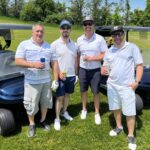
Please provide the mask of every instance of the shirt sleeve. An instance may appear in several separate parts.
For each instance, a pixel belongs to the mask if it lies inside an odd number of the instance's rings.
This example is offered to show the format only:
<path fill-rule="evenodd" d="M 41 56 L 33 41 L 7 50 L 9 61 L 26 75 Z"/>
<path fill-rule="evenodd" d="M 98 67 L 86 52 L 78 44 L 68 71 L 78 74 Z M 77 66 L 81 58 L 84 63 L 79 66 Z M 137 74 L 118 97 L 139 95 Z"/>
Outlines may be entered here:
<path fill-rule="evenodd" d="M 141 64 L 143 63 L 143 59 L 139 48 L 134 44 L 132 46 L 132 53 L 133 51 L 132 55 L 133 53 L 133 58 L 136 65 Z"/>
<path fill-rule="evenodd" d="M 52 62 L 53 60 L 57 60 L 58 58 L 58 56 L 56 52 L 56 48 L 54 42 L 53 45 L 52 43 L 50 47 L 51 53 L 51 58 Z"/>
<path fill-rule="evenodd" d="M 25 58 L 25 47 L 23 41 L 22 44 L 21 42 L 17 48 L 15 56 L 15 58 Z"/>
<path fill-rule="evenodd" d="M 108 48 L 105 40 L 102 36 L 101 41 L 100 48 L 101 52 L 104 52 L 108 50 Z"/>

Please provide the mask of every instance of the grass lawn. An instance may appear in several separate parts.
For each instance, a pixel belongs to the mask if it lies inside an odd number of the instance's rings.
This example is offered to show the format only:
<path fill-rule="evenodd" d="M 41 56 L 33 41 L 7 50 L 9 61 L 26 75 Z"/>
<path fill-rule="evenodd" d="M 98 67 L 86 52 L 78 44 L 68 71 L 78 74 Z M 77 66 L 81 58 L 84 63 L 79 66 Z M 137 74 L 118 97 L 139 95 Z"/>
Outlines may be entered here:
<path fill-rule="evenodd" d="M 126 125 L 124 129 L 125 132 L 120 134 L 118 137 L 113 138 L 108 135 L 109 131 L 115 126 L 113 117 L 111 113 L 108 109 L 107 97 L 101 94 L 101 112 L 102 124 L 98 126 L 94 124 L 94 108 L 93 99 L 90 91 L 89 90 L 88 107 L 88 114 L 86 120 L 81 120 L 80 117 L 81 105 L 81 101 L 78 83 L 75 90 L 75 93 L 71 95 L 70 106 L 69 104 L 68 110 L 74 118 L 74 120 L 70 122 L 66 122 L 66 121 L 62 119 L 62 127 L 60 132 L 55 132 L 53 125 L 53 120 L 50 113 L 48 118 L 51 128 L 51 132 L 44 132 L 40 127 L 37 127 L 37 136 L 34 138 L 28 138 L 27 135 L 28 127 L 28 123 L 27 119 L 24 120 L 21 113 L 19 118 L 25 121 L 21 121 L 21 129 L 14 135 L 8 137 L 4 137 L 0 136 L 0 150 L 60 150 L 118 150 L 127 150 L 128 148 L 126 135 L 127 131 Z M 149 106 L 144 108 L 143 113 L 137 116 L 136 129 L 136 142 L 138 146 L 136 150 L 149 150 L 150 148 L 149 140 L 150 134 L 150 123 L 149 119 L 150 111 Z M 10 48 L 11 50 L 15 50 L 17 46 L 23 39 L 28 39 L 31 35 L 31 31 L 13 31 L 13 38 L 12 45 Z M 59 37 L 59 28 L 55 25 L 51 26 L 46 24 L 45 40 L 50 43 Z M 76 40 L 77 37 L 83 33 L 82 28 L 80 27 L 73 27 L 72 35 L 72 39 Z M 20 21 L 10 18 L 0 17 L 0 23 L 25 23 Z M 135 36 L 133 34 L 133 41 L 136 40 Z M 125 118 L 123 118 L 123 122 L 125 126 Z M 142 42 L 136 44 L 143 45 Z M 36 125 L 38 126 L 38 121 Z"/>

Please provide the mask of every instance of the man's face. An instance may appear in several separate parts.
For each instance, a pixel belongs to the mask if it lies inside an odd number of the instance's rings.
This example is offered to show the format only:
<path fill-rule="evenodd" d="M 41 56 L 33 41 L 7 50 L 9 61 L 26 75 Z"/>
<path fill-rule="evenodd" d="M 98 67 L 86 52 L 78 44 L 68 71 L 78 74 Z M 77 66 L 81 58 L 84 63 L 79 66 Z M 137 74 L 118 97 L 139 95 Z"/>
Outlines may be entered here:
<path fill-rule="evenodd" d="M 120 32 L 115 32 L 112 36 L 114 40 L 114 44 L 115 43 L 118 45 L 122 43 L 124 39 L 124 33 L 119 31 Z"/>
<path fill-rule="evenodd" d="M 32 34 L 33 40 L 39 44 L 41 44 L 43 42 L 44 30 L 43 26 L 39 25 L 36 25 L 32 31 Z"/>
<path fill-rule="evenodd" d="M 69 38 L 71 30 L 71 27 L 67 25 L 63 25 L 60 29 L 60 30 L 62 37 L 67 38 Z"/>
<path fill-rule="evenodd" d="M 92 32 L 93 34 L 94 28 L 94 23 L 91 21 L 86 21 L 83 23 L 83 27 L 86 33 Z"/>

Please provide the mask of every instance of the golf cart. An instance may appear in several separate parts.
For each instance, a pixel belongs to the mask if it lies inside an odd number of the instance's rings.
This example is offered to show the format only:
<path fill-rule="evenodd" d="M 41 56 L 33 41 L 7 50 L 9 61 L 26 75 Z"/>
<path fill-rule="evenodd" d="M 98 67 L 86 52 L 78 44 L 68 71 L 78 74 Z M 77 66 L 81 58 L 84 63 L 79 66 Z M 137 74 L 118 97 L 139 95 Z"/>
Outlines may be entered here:
<path fill-rule="evenodd" d="M 143 108 L 144 104 L 150 103 L 150 64 L 149 60 L 150 54 L 150 49 L 148 49 L 148 45 L 150 47 L 148 39 L 149 38 L 148 35 L 150 32 L 150 27 L 139 27 L 125 26 L 123 27 L 125 32 L 126 41 L 134 42 L 135 43 L 140 47 L 141 52 L 143 56 L 144 64 L 144 71 L 142 79 L 138 87 L 135 92 L 136 92 L 136 108 L 137 112 L 141 111 Z M 109 48 L 113 43 L 113 42 L 111 38 L 110 32 L 112 28 L 112 26 L 98 26 L 100 27 L 96 27 L 96 33 L 102 35 L 106 40 Z M 109 76 L 103 76 L 102 79 L 101 88 L 102 93 L 106 95 L 107 91 L 106 81 L 108 77 Z M 142 45 L 139 45 L 137 44 L 141 44 Z M 139 40 L 140 42 L 137 41 Z M 146 47 L 147 45 L 147 49 Z"/>
<path fill-rule="evenodd" d="M 0 64 L 1 62 L 0 69 L 0 135 L 7 135 L 11 133 L 15 130 L 16 126 L 16 123 L 14 115 L 14 111 L 20 111 L 19 107 L 21 107 L 18 105 L 22 105 L 23 97 L 23 91 L 24 91 L 23 87 L 24 83 L 24 79 L 23 72 L 24 72 L 23 68 L 17 67 L 15 64 L 15 51 L 5 50 L 10 47 L 12 39 L 11 31 L 14 30 L 31 30 L 32 26 L 28 25 L 24 25 L 4 24 L 0 24 Z M 22 113 L 20 112 L 19 112 L 20 114 Z M 22 106 L 21 109 L 23 108 Z"/>

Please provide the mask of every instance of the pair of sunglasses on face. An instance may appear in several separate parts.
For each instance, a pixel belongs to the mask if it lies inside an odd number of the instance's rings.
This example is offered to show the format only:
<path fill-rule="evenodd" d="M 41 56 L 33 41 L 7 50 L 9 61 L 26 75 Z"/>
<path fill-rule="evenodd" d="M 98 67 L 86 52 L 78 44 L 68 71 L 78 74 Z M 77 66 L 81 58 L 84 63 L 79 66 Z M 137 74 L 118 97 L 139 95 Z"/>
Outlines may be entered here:
<path fill-rule="evenodd" d="M 82 24 L 85 26 L 92 26 L 94 24 L 91 22 L 86 22 Z"/>
<path fill-rule="evenodd" d="M 125 33 L 122 32 L 117 32 L 113 34 L 112 33 L 112 37 L 118 37 L 116 36 L 120 37 Z"/>
<path fill-rule="evenodd" d="M 60 28 L 63 30 L 67 30 L 71 29 L 71 27 L 66 25 L 65 25 Z"/>

